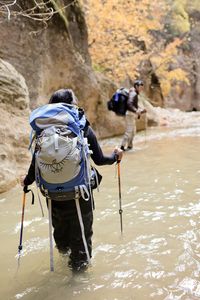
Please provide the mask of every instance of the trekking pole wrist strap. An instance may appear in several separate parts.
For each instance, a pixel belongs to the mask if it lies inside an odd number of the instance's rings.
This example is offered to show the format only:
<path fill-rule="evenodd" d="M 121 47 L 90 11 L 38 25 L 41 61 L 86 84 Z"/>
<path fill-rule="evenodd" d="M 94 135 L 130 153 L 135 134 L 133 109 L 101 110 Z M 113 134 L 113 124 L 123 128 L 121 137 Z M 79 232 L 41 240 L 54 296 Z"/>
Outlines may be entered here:
<path fill-rule="evenodd" d="M 29 187 L 25 185 L 23 189 L 23 190 L 25 194 L 31 192 L 32 194 L 32 201 L 31 203 L 33 206 L 34 202 L 34 194 L 32 190 L 27 188 Z"/>

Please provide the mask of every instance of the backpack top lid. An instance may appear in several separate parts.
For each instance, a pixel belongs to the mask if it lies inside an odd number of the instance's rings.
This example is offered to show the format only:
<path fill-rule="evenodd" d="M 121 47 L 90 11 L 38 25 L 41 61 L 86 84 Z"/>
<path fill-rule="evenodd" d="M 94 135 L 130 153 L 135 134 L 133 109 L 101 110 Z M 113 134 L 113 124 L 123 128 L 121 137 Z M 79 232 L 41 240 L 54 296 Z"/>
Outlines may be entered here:
<path fill-rule="evenodd" d="M 129 94 L 129 89 L 127 88 L 122 87 L 118 89 L 117 89 L 116 93 L 124 95 L 124 96 L 128 96 Z"/>
<path fill-rule="evenodd" d="M 29 119 L 31 127 L 36 131 L 36 134 L 42 132 L 40 131 L 51 126 L 66 125 L 68 126 L 69 130 L 71 130 L 74 134 L 79 135 L 81 130 L 85 127 L 86 121 L 85 115 L 83 113 L 80 118 L 80 116 L 78 107 L 74 105 L 63 103 L 57 103 L 53 104 L 48 104 L 37 108 L 37 109 L 33 110 L 31 114 Z"/>

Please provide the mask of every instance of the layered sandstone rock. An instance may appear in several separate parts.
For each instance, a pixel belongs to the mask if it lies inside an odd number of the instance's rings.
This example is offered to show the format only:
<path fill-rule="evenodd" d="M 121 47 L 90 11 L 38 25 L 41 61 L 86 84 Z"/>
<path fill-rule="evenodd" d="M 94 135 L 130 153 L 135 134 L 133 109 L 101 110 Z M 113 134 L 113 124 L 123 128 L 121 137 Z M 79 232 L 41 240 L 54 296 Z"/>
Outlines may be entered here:
<path fill-rule="evenodd" d="M 88 119 L 100 138 L 123 134 L 124 128 L 124 122 L 123 118 L 116 117 L 113 113 L 107 110 L 106 102 L 107 102 L 116 88 L 114 84 L 101 75 L 97 75 L 92 69 L 91 62 L 88 50 L 87 29 L 82 11 L 76 1 L 74 4 L 68 6 L 62 15 L 58 13 L 54 15 L 50 21 L 46 24 L 41 23 L 22 16 L 16 18 L 11 14 L 10 20 L 4 20 L 1 25 L 0 45 L 1 43 L 0 56 L 0 110 L 1 114 L 0 137 L 0 158 L 2 167 L 0 172 L 0 193 L 15 185 L 18 175 L 28 168 L 29 162 L 31 157 L 27 149 L 29 141 L 29 135 L 30 129 L 28 121 L 28 117 L 31 110 L 40 105 L 47 103 L 50 96 L 55 90 L 62 88 L 72 88 L 79 99 L 80 106 L 84 108 Z M 24 8 L 29 9 L 34 1 L 25 2 L 20 0 L 17 2 Z"/>
<path fill-rule="evenodd" d="M 30 159 L 29 153 L 27 149 L 29 129 L 28 121 L 29 107 L 28 109 L 29 101 L 29 96 L 27 87 L 23 76 L 18 73 L 14 67 L 7 62 L 0 59 L 0 113 L 1 117 L 0 128 L 0 166 L 1 164 L 0 173 L 0 193 L 4 192 L 16 184 L 17 180 L 19 174 L 24 172 Z"/>

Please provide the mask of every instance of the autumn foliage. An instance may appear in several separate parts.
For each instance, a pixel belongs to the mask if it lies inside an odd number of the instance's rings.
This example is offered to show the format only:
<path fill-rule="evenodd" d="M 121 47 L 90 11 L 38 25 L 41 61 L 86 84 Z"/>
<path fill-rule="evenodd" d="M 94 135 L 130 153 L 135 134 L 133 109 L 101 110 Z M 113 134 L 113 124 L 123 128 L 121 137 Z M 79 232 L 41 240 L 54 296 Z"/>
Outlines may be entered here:
<path fill-rule="evenodd" d="M 9 20 L 14 17 L 19 16 L 28 18 L 35 22 L 39 22 L 46 28 L 55 15 L 59 15 L 63 22 L 69 38 L 71 41 L 70 24 L 74 23 L 73 18 L 69 11 L 69 7 L 78 8 L 81 13 L 77 19 L 81 28 L 82 8 L 85 13 L 85 19 L 88 27 L 89 41 L 89 50 L 92 60 L 94 70 L 101 72 L 118 84 L 129 78 L 133 79 L 140 75 L 141 70 L 140 67 L 144 62 L 148 61 L 152 68 L 151 72 L 157 76 L 161 85 L 162 91 L 164 96 L 168 95 L 172 85 L 177 86 L 181 83 L 189 84 L 188 78 L 188 74 L 195 71 L 193 70 L 198 67 L 199 50 L 195 43 L 191 46 L 191 39 L 190 35 L 193 29 L 193 36 L 199 36 L 199 24 L 195 25 L 195 20 L 200 14 L 200 0 L 156 0 L 158 1 L 147 0 L 37 0 L 26 1 L 21 0 L 13 1 L 5 0 L 0 7 L 0 21 Z M 187 61 L 184 66 L 180 63 L 179 57 L 183 48 L 192 50 L 192 59 Z M 195 66 L 191 72 L 191 65 Z"/>
<path fill-rule="evenodd" d="M 103 0 L 99 1 L 91 0 L 86 3 L 88 4 L 83 3 L 85 8 L 89 34 L 89 48 L 93 63 L 94 69 L 103 73 L 114 81 L 119 83 L 128 77 L 133 78 L 139 75 L 139 65 L 144 60 L 150 60 L 153 68 L 159 78 L 164 95 L 169 94 L 171 82 L 176 81 L 187 81 L 187 74 L 179 67 L 175 65 L 179 47 L 183 39 L 176 37 L 167 43 L 163 38 L 159 39 L 159 33 L 161 36 L 165 29 L 164 25 L 164 21 L 167 15 L 171 13 L 171 8 L 169 4 L 166 0 L 160 0 L 156 1 L 148 0 L 134 0 L 130 1 L 118 0 Z"/>

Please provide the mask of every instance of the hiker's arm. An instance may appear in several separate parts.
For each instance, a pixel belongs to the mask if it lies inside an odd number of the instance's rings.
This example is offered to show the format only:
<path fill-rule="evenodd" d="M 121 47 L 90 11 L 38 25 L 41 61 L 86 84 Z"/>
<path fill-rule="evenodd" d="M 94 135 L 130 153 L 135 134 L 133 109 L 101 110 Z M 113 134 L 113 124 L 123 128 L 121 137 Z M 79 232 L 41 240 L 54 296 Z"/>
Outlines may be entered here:
<path fill-rule="evenodd" d="M 35 152 L 34 155 L 33 155 L 31 163 L 29 168 L 28 173 L 25 178 L 24 181 L 24 185 L 26 185 L 27 186 L 32 184 L 35 180 Z"/>
<path fill-rule="evenodd" d="M 90 151 L 91 149 L 93 153 L 91 155 L 92 160 L 93 160 L 96 165 L 110 165 L 117 161 L 117 156 L 115 152 L 113 152 L 110 156 L 106 156 L 104 155 L 100 146 L 98 142 L 95 134 L 91 127 L 88 127 L 86 136 L 88 140 Z"/>
<path fill-rule="evenodd" d="M 143 109 L 138 106 L 138 96 L 136 92 L 134 91 L 136 90 L 130 89 L 129 94 L 129 96 L 127 102 L 127 109 L 132 112 L 138 115 L 138 118 L 140 118 L 141 114 L 146 113 L 146 109 Z"/>

